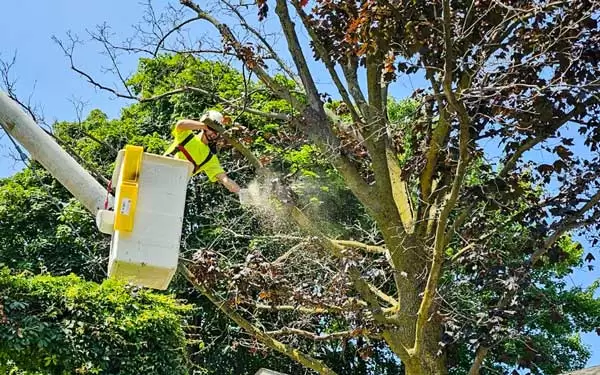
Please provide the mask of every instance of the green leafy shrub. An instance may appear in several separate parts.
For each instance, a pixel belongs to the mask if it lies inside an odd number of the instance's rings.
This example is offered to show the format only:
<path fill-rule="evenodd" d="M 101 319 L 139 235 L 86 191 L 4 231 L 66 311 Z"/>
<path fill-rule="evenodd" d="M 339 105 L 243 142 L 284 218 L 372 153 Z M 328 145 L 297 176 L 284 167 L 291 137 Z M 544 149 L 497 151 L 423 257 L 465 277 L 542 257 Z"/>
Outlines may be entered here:
<path fill-rule="evenodd" d="M 45 275 L 33 276 L 14 274 L 4 267 L 0 272 L 0 373 L 6 373 L 15 367 L 28 372 L 56 375 L 71 374 L 104 374 L 108 375 L 159 374 L 172 375 L 187 374 L 186 365 L 185 338 L 182 326 L 191 307 L 179 303 L 170 297 L 135 288 L 109 279 L 101 284 L 83 281 L 75 275 L 56 277 Z"/>

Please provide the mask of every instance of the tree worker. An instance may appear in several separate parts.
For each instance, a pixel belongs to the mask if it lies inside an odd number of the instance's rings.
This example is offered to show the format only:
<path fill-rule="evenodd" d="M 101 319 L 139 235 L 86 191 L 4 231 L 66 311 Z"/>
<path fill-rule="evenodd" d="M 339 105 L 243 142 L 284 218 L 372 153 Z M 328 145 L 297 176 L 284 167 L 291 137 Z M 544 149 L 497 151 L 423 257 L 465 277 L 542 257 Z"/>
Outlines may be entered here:
<path fill-rule="evenodd" d="M 236 193 L 240 193 L 240 188 L 235 181 L 229 178 L 220 164 L 216 154 L 216 141 L 220 134 L 210 126 L 211 120 L 224 125 L 230 120 L 219 112 L 211 110 L 204 114 L 199 121 L 187 119 L 179 120 L 176 124 L 172 132 L 174 139 L 173 143 L 169 146 L 163 156 L 170 156 L 178 159 L 187 160 L 194 166 L 193 175 L 203 172 L 206 174 L 211 182 L 219 182 L 231 192 Z M 193 134 L 195 130 L 203 131 L 198 135 Z"/>

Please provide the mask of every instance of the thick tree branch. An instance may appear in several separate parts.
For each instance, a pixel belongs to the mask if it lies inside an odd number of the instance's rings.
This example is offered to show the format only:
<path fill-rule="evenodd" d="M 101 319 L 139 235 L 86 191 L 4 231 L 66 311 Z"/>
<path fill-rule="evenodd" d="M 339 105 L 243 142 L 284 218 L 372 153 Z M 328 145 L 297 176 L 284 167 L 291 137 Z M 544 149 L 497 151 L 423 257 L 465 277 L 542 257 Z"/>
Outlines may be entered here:
<path fill-rule="evenodd" d="M 295 8 L 311 38 L 315 47 L 317 53 L 325 65 L 344 102 L 349 110 L 352 118 L 355 123 L 360 123 L 362 121 L 347 91 L 335 69 L 334 63 L 330 59 L 326 49 L 309 21 L 308 15 L 304 11 L 298 1 L 292 1 Z"/>
<path fill-rule="evenodd" d="M 430 196 L 432 192 L 433 176 L 438 160 L 439 153 L 442 148 L 450 130 L 450 123 L 447 109 L 444 108 L 442 100 L 438 98 L 438 110 L 440 114 L 438 122 L 435 129 L 434 128 L 426 155 L 426 164 L 421 175 L 420 180 L 421 199 L 422 199 L 426 205 L 430 200 Z M 436 96 L 439 97 L 439 93 L 434 81 L 432 79 L 432 87 Z"/>
<path fill-rule="evenodd" d="M 345 306 L 319 306 L 309 307 L 305 306 L 285 305 L 275 305 L 261 304 L 257 304 L 253 306 L 258 310 L 281 311 L 290 311 L 299 312 L 305 314 L 340 314 L 345 312 L 356 311 L 357 309 L 353 307 L 352 308 Z M 364 301 L 360 301 L 356 300 L 356 304 L 358 305 L 359 309 L 366 307 L 366 303 Z"/>
<path fill-rule="evenodd" d="M 375 54 L 367 55 L 366 62 L 366 67 L 368 98 L 368 112 L 367 121 L 361 130 L 367 148 L 373 162 L 373 168 L 377 179 L 382 185 L 389 180 L 385 149 L 387 137 L 386 124 L 387 115 L 384 111 L 381 88 L 381 60 L 379 56 Z"/>
<path fill-rule="evenodd" d="M 386 247 L 381 246 L 371 245 L 365 244 L 361 242 L 349 240 L 345 240 L 331 239 L 335 244 L 346 247 L 360 248 L 365 250 L 366 252 L 370 253 L 383 254 L 387 253 Z"/>
<path fill-rule="evenodd" d="M 345 64 L 341 64 L 342 71 L 346 80 L 349 91 L 353 98 L 365 122 L 371 121 L 369 114 L 368 108 L 368 104 L 364 94 L 360 86 L 358 78 L 358 64 L 356 57 L 348 56 Z"/>
<path fill-rule="evenodd" d="M 556 242 L 560 237 L 569 231 L 584 225 L 589 222 L 585 220 L 581 221 L 585 214 L 597 206 L 600 202 L 600 189 L 578 210 L 573 214 L 563 219 L 556 227 L 553 233 L 544 241 L 544 245 L 534 252 L 531 258 L 531 264 L 535 264 Z M 600 210 L 598 210 L 592 218 L 592 223 L 596 218 L 600 217 Z"/>
<path fill-rule="evenodd" d="M 253 167 L 258 171 L 262 170 L 263 166 L 259 159 L 246 147 L 239 142 L 235 139 L 229 136 L 224 128 L 219 124 L 215 122 L 208 120 L 204 121 L 211 121 L 211 127 L 221 134 L 226 140 L 229 143 L 244 156 Z"/>
<path fill-rule="evenodd" d="M 460 126 L 459 143 L 459 157 L 458 164 L 450 192 L 442 209 L 437 223 L 431 267 L 417 316 L 415 343 L 413 349 L 414 355 L 420 355 L 423 347 L 425 326 L 429 316 L 429 311 L 433 303 L 443 264 L 445 247 L 447 246 L 446 233 L 448 218 L 456 204 L 465 173 L 470 159 L 469 150 L 470 134 L 469 136 L 470 120 L 463 104 L 458 101 L 452 87 L 452 75 L 454 67 L 453 56 L 452 31 L 450 0 L 443 0 L 443 15 L 445 50 L 445 68 L 443 84 L 444 92 L 452 108 L 458 116 Z"/>
<path fill-rule="evenodd" d="M 411 201 L 408 183 L 402 177 L 402 172 L 395 152 L 390 147 L 386 147 L 386 151 L 387 165 L 392 195 L 402 223 L 406 233 L 413 233 L 415 223 L 413 206 Z"/>
<path fill-rule="evenodd" d="M 342 154 L 336 157 L 332 162 L 335 168 L 341 173 L 350 189 L 365 206 L 365 207 L 373 209 L 374 206 L 373 197 L 374 188 L 366 183 L 355 166 L 351 162 L 348 157 Z"/>
<path fill-rule="evenodd" d="M 380 211 L 383 206 L 374 194 L 375 190 L 373 186 L 368 185 L 361 175 L 358 169 L 340 147 L 340 140 L 333 135 L 329 126 L 319 126 L 319 122 L 330 121 L 325 112 L 319 113 L 312 111 L 305 111 L 305 122 L 314 128 L 306 132 L 311 138 L 321 149 L 323 153 L 331 155 L 331 162 L 336 169 L 341 173 L 348 187 L 364 206 L 374 214 Z M 297 121 L 293 124 L 302 129 L 303 124 L 296 119 L 293 120 Z"/>
<path fill-rule="evenodd" d="M 377 199 L 389 208 L 379 211 L 385 215 L 380 215 L 377 219 L 380 225 L 389 225 L 396 222 L 403 225 L 398 225 L 394 235 L 401 235 L 405 232 L 412 233 L 413 221 L 413 212 L 406 184 L 402 179 L 400 169 L 394 153 L 388 146 L 387 118 L 382 96 L 381 83 L 382 79 L 381 70 L 382 63 L 379 54 L 370 54 L 366 59 L 368 97 L 367 122 L 360 131 L 365 139 L 365 144 L 372 162 L 372 168 L 375 175 L 375 188 L 377 192 Z M 403 261 L 397 257 L 393 257 L 394 265 L 398 271 L 404 270 Z M 389 207 L 397 208 L 392 211 Z"/>
<path fill-rule="evenodd" d="M 201 283 L 197 281 L 195 277 L 184 264 L 179 267 L 182 274 L 192 285 L 192 286 L 206 297 L 220 310 L 243 329 L 263 344 L 271 349 L 283 354 L 320 374 L 327 375 L 336 375 L 336 373 L 328 367 L 321 361 L 305 354 L 298 350 L 275 339 L 261 330 L 243 317 L 232 308 L 230 307 L 228 303 L 217 296 Z"/>
<path fill-rule="evenodd" d="M 396 299 L 388 295 L 372 284 L 368 282 L 369 289 L 378 297 L 382 300 L 390 304 L 391 306 L 395 307 L 399 304 L 398 303 Z"/>
<path fill-rule="evenodd" d="M 242 26 L 256 37 L 260 41 L 280 67 L 289 77 L 295 81 L 298 86 L 302 86 L 302 82 L 299 78 L 285 62 L 281 58 L 271 45 L 266 39 L 258 30 L 251 26 L 247 23 L 245 17 L 243 17 L 236 7 L 226 0 L 221 0 L 238 18 Z"/>
<path fill-rule="evenodd" d="M 591 105 L 595 104 L 598 100 L 597 96 L 592 96 L 582 103 L 577 104 L 574 108 L 553 124 L 552 124 L 544 135 L 538 135 L 528 139 L 518 147 L 516 151 L 509 157 L 499 174 L 499 177 L 506 177 L 513 169 L 518 161 L 525 152 L 531 149 L 535 146 L 553 136 L 556 132 L 559 129 L 573 118 L 586 112 L 587 108 Z"/>
<path fill-rule="evenodd" d="M 480 370 L 484 360 L 489 350 L 489 348 L 484 346 L 479 346 L 476 351 L 475 358 L 473 363 L 469 371 L 468 375 L 478 375 L 480 374 Z"/>
<path fill-rule="evenodd" d="M 309 105 L 316 111 L 323 111 L 323 104 L 321 100 L 313 78 L 308 68 L 307 62 L 299 42 L 295 29 L 294 23 L 290 18 L 286 0 L 276 0 L 276 6 L 275 11 L 279 18 L 281 26 L 287 42 L 288 48 L 307 94 Z"/>
<path fill-rule="evenodd" d="M 288 89 L 275 81 L 265 70 L 258 61 L 248 60 L 252 56 L 248 56 L 248 51 L 244 50 L 242 45 L 234 35 L 230 28 L 205 11 L 196 3 L 190 0 L 180 0 L 180 3 L 196 12 L 198 17 L 212 24 L 220 33 L 225 43 L 229 45 L 238 53 L 238 57 L 245 63 L 247 67 L 257 75 L 257 77 L 279 97 L 289 102 L 295 110 L 302 112 L 306 106 L 296 99 Z"/>

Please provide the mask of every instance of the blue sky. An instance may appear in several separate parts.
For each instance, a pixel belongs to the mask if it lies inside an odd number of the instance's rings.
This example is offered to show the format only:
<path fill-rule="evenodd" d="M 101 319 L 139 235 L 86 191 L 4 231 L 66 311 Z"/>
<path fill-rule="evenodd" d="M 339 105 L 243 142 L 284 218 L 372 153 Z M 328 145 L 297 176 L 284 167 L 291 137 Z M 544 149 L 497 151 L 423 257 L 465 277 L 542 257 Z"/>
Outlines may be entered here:
<path fill-rule="evenodd" d="M 71 100 L 81 100 L 90 104 L 86 109 L 100 108 L 110 116 L 118 116 L 120 108 L 128 102 L 110 97 L 103 92 L 99 92 L 69 69 L 68 62 L 60 48 L 50 39 L 54 35 L 61 37 L 69 30 L 86 37 L 86 29 L 93 29 L 98 24 L 105 22 L 109 23 L 117 34 L 131 34 L 131 19 L 141 19 L 141 6 L 135 1 L 114 1 L 90 2 L 67 0 L 55 1 L 7 1 L 2 4 L 3 19 L 0 28 L 2 32 L 2 43 L 0 43 L 0 57 L 4 60 L 10 60 L 16 52 L 16 62 L 12 77 L 17 79 L 17 93 L 26 98 L 33 92 L 32 102 L 41 108 L 45 118 L 50 123 L 56 120 L 76 120 L 76 112 Z M 76 56 L 79 63 L 91 71 L 101 76 L 98 60 L 100 49 L 96 46 L 84 46 Z M 10 175 L 21 167 L 10 159 L 11 151 L 5 136 L 0 141 L 0 177 Z"/>
<path fill-rule="evenodd" d="M 140 2 L 112 0 L 96 1 L 55 0 L 53 1 L 5 1 L 2 5 L 2 14 L 0 56 L 3 60 L 10 60 L 16 52 L 16 64 L 13 71 L 13 78 L 18 79 L 17 84 L 18 93 L 25 97 L 32 93 L 32 102 L 40 107 L 47 122 L 51 123 L 55 120 L 75 120 L 77 115 L 72 100 L 78 100 L 88 103 L 84 111 L 84 117 L 90 109 L 99 108 L 111 117 L 117 117 L 122 107 L 130 102 L 126 100 L 118 99 L 104 92 L 98 91 L 69 68 L 68 62 L 61 50 L 50 38 L 54 35 L 62 38 L 68 30 L 88 40 L 86 29 L 93 30 L 97 24 L 108 23 L 119 39 L 129 36 L 133 33 L 132 25 L 142 19 L 144 7 Z M 77 63 L 95 76 L 104 78 L 110 83 L 113 78 L 103 74 L 100 56 L 100 46 L 89 43 L 77 50 L 75 57 Z M 14 152 L 5 136 L 0 134 L 0 177 L 9 176 L 23 166 L 13 159 Z M 600 338 L 594 333 L 584 335 L 585 342 L 592 347 L 593 355 L 587 365 L 600 365 Z M 588 285 L 599 276 L 598 271 L 590 272 L 578 270 L 571 278 L 573 285 Z M 400 97 L 409 94 L 416 82 L 404 81 L 393 90 L 393 94 Z M 123 56 L 125 72 L 135 70 L 135 60 Z M 160 9 L 167 1 L 154 1 L 156 9 Z M 328 85 L 324 83 L 325 92 Z M 311 64 L 315 69 L 318 65 Z"/>

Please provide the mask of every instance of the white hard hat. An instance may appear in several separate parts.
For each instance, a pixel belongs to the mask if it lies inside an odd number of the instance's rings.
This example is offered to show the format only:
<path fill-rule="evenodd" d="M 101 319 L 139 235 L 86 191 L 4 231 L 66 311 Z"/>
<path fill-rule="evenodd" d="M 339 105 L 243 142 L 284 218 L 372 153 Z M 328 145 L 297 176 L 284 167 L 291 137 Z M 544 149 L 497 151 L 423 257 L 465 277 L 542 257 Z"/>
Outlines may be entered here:
<path fill-rule="evenodd" d="M 220 112 L 213 110 L 208 110 L 204 115 L 206 118 L 211 119 L 211 120 L 220 124 L 223 124 L 224 118 L 224 117 Z"/>

